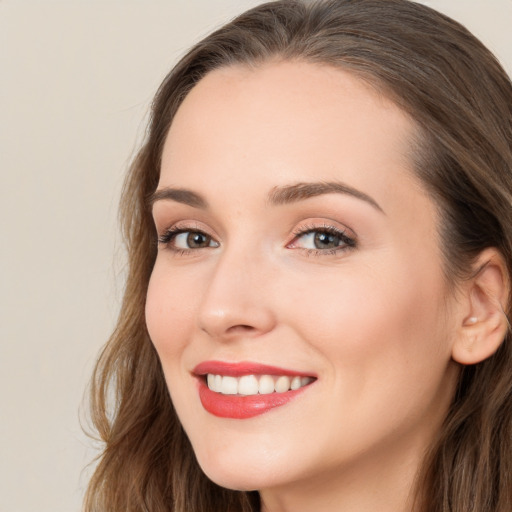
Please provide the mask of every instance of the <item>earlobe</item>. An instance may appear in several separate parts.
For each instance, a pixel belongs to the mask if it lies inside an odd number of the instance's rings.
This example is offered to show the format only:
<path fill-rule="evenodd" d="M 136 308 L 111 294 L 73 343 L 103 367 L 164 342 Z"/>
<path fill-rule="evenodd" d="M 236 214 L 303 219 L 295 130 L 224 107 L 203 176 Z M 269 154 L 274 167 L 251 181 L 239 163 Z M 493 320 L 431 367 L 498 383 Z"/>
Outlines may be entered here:
<path fill-rule="evenodd" d="M 464 315 L 452 348 L 452 358 L 460 364 L 469 365 L 478 363 L 486 359 L 496 352 L 501 344 L 509 328 L 509 324 L 505 312 L 508 300 L 510 288 L 510 282 L 507 269 L 502 256 L 496 249 L 488 249 L 482 252 L 475 264 L 475 274 L 464 285 Z"/>

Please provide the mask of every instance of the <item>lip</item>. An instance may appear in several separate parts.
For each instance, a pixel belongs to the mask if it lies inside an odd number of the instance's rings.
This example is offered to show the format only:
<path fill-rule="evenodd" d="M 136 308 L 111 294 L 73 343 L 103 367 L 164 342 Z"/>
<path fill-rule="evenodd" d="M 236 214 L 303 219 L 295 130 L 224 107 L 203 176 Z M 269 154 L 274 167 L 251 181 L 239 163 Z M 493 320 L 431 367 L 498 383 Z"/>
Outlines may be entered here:
<path fill-rule="evenodd" d="M 231 363 L 218 361 L 206 361 L 196 366 L 193 371 L 197 378 L 199 397 L 202 405 L 206 411 L 215 416 L 223 418 L 240 419 L 248 419 L 265 413 L 271 410 L 285 405 L 299 396 L 312 385 L 309 384 L 296 390 L 292 390 L 282 393 L 261 394 L 248 396 L 236 395 L 224 395 L 210 390 L 205 381 L 204 376 L 209 373 L 211 374 L 238 377 L 245 375 L 263 375 L 312 377 L 316 379 L 315 375 L 258 363 L 248 362 Z"/>
<path fill-rule="evenodd" d="M 194 368 L 193 373 L 198 376 L 202 376 L 208 374 L 223 375 L 237 377 L 248 375 L 259 375 L 290 376 L 311 377 L 316 378 L 315 374 L 302 372 L 263 364 L 252 362 L 237 362 L 235 363 L 219 361 L 206 361 L 199 364 Z"/>

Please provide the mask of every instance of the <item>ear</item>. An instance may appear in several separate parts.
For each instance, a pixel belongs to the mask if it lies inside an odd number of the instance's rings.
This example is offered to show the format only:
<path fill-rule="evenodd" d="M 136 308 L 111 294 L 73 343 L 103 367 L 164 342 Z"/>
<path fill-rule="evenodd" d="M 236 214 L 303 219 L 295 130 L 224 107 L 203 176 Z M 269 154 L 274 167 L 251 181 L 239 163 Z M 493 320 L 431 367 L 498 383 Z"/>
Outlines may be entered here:
<path fill-rule="evenodd" d="M 462 284 L 463 292 L 461 321 L 452 348 L 452 357 L 456 362 L 466 365 L 479 363 L 494 354 L 501 344 L 509 328 L 509 323 L 505 313 L 510 291 L 510 282 L 507 269 L 504 260 L 499 251 L 491 248 L 482 252 L 475 263 L 473 276 Z"/>

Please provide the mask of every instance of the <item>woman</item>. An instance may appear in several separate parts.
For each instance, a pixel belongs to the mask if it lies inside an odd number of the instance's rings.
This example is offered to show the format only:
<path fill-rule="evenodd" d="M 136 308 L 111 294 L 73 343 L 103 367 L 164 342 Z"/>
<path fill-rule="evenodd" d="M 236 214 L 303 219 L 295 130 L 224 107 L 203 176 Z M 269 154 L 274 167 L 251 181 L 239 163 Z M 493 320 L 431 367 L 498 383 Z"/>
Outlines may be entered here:
<path fill-rule="evenodd" d="M 89 488 L 86 511 L 285 511 L 336 510 L 508 512 L 512 509 L 512 350 L 508 322 L 512 257 L 512 85 L 492 55 L 459 24 L 426 7 L 403 0 L 333 0 L 310 4 L 283 0 L 250 10 L 196 45 L 169 74 L 155 97 L 147 140 L 133 164 L 126 183 L 121 211 L 131 264 L 119 324 L 97 365 L 92 392 L 92 413 L 105 448 Z M 106 404 L 111 385 L 115 391 L 115 404 Z"/>

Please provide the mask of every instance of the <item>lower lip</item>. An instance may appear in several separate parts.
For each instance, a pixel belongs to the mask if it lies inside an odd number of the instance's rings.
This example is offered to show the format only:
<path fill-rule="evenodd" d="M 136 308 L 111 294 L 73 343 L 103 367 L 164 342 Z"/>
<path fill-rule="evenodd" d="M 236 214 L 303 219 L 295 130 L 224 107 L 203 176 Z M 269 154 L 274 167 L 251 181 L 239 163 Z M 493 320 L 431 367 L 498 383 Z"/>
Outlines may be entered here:
<path fill-rule="evenodd" d="M 285 405 L 302 393 L 309 385 L 296 390 L 292 390 L 282 393 L 259 394 L 246 396 L 240 395 L 226 395 L 215 392 L 209 389 L 202 379 L 199 382 L 199 394 L 200 400 L 205 410 L 211 414 L 222 418 L 245 419 L 257 416 L 265 413 L 275 408 L 280 407 Z"/>

